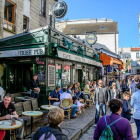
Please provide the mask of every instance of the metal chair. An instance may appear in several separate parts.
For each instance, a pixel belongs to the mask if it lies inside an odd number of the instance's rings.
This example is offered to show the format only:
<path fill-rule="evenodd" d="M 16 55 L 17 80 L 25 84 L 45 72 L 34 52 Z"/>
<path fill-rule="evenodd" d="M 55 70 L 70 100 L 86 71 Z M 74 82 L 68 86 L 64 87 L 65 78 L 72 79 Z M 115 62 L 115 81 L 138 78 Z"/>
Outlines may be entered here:
<path fill-rule="evenodd" d="M 68 115 L 64 116 L 68 118 L 69 118 L 70 121 L 71 111 L 71 100 L 69 99 L 62 99 L 61 102 L 61 108 L 65 111 L 63 112 L 68 112 Z"/>

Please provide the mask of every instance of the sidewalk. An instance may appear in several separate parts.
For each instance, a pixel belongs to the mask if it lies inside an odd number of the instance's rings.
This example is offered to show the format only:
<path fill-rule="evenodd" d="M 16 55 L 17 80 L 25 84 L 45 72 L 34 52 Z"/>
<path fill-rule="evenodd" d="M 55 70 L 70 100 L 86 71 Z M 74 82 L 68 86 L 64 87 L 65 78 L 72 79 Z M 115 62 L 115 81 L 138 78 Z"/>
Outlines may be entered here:
<path fill-rule="evenodd" d="M 95 112 L 95 107 L 91 108 L 90 110 L 90 108 L 86 108 L 85 110 L 85 114 L 82 114 L 78 115 L 76 119 L 72 119 L 69 121 L 66 117 L 65 119 L 61 125 L 61 128 L 63 132 L 64 133 L 68 136 L 69 140 L 93 140 L 94 126 L 93 127 L 94 122 Z M 134 136 L 135 139 L 137 136 L 136 127 L 134 122 L 132 119 L 132 128 Z M 40 123 L 37 123 L 36 126 L 36 130 L 40 127 Z M 28 132 L 30 132 L 30 127 L 28 127 Z M 26 137 L 26 140 L 31 140 L 31 138 L 27 139 Z M 109 109 L 107 114 L 110 113 Z M 47 120 L 46 121 L 47 123 Z"/>

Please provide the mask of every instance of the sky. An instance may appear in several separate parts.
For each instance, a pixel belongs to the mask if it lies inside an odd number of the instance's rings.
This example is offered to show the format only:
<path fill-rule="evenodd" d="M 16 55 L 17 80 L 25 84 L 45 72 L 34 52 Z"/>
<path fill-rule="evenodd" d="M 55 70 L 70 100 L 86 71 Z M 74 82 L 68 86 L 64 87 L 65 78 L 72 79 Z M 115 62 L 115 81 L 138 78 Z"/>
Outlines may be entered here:
<path fill-rule="evenodd" d="M 113 19 L 114 22 L 118 22 L 119 38 L 119 47 L 138 47 L 139 45 L 139 28 L 138 30 L 139 20 L 138 15 L 140 11 L 140 0 L 63 0 L 67 3 L 68 7 L 68 11 L 64 19 L 68 19 L 67 18 L 70 20 L 75 19 L 87 19 L 91 18 L 96 19 L 104 18 L 109 19 Z"/>

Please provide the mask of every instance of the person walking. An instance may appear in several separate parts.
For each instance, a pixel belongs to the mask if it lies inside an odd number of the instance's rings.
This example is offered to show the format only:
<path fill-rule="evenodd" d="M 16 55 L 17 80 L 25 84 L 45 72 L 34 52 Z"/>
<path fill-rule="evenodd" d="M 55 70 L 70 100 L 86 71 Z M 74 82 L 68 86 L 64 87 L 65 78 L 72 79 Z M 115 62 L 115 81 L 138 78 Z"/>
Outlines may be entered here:
<path fill-rule="evenodd" d="M 131 106 L 135 107 L 134 108 L 133 117 L 137 127 L 137 135 L 139 139 L 140 137 L 140 83 L 138 84 L 137 85 L 138 91 L 136 91 L 136 92 L 132 94 L 131 99 Z"/>
<path fill-rule="evenodd" d="M 129 140 L 134 140 L 131 126 L 130 122 L 126 119 L 125 118 L 121 118 L 120 113 L 121 115 L 123 103 L 122 100 L 116 99 L 112 99 L 109 103 L 109 105 L 110 111 L 113 113 L 109 116 L 110 115 L 104 116 L 100 119 L 94 132 L 94 136 L 93 137 L 94 140 L 99 140 L 99 139 L 101 136 L 107 125 L 108 125 L 109 128 L 110 126 L 112 133 L 113 131 L 113 140 L 124 140 L 122 139 Z M 115 124 L 112 124 L 113 123 Z M 110 125 L 111 124 L 113 125 Z"/>
<path fill-rule="evenodd" d="M 99 87 L 96 87 L 94 92 L 93 103 L 94 104 L 96 105 L 96 109 L 95 120 L 95 125 L 93 126 L 96 126 L 99 119 L 100 111 L 101 108 L 102 110 L 102 114 L 103 116 L 106 115 L 106 104 L 107 106 L 110 99 L 110 97 L 108 89 L 109 88 L 103 87 L 103 81 L 101 80 L 99 80 L 98 85 L 99 83 Z"/>
<path fill-rule="evenodd" d="M 31 95 L 31 97 L 36 98 L 38 99 L 36 100 L 39 100 L 39 96 L 40 88 L 39 89 L 40 85 L 39 87 L 39 81 L 37 80 L 38 76 L 39 75 L 35 74 L 33 75 L 33 79 L 30 80 L 28 88 L 30 89 L 28 90 L 32 90 Z"/>
<path fill-rule="evenodd" d="M 117 99 L 121 99 L 120 91 L 117 89 L 117 85 L 114 81 L 112 84 L 112 89 L 109 90 L 111 100 L 112 99 L 117 98 Z"/>
<path fill-rule="evenodd" d="M 122 82 L 122 86 L 123 94 L 125 92 L 127 88 L 127 84 L 124 78 Z"/>
<path fill-rule="evenodd" d="M 130 93 L 131 95 L 137 91 L 138 91 L 137 84 L 139 83 L 139 79 L 140 78 L 136 77 L 134 82 L 131 84 L 130 89 Z"/>

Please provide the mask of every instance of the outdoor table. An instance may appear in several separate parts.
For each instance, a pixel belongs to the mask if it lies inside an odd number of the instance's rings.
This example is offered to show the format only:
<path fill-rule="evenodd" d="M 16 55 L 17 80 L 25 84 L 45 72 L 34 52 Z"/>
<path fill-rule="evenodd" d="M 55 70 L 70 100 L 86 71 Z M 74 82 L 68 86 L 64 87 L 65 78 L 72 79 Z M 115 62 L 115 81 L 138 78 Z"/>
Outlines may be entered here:
<path fill-rule="evenodd" d="M 51 104 L 49 108 L 49 105 L 42 105 L 41 108 L 45 110 L 49 110 L 53 108 L 59 108 L 56 106 L 52 105 Z"/>
<path fill-rule="evenodd" d="M 4 121 L 0 121 L 0 123 L 3 122 L 3 124 L 0 124 L 0 130 L 14 130 L 20 128 L 22 126 L 22 122 L 21 122 L 17 120 L 16 121 L 16 125 L 11 126 L 11 120 L 2 120 Z M 14 140 L 15 138 L 15 130 L 14 132 Z"/>
<path fill-rule="evenodd" d="M 33 117 L 37 117 L 42 115 L 44 114 L 40 111 L 24 111 L 26 112 L 22 112 L 22 115 L 31 117 L 31 131 L 30 135 L 32 133 L 33 121 Z"/>

